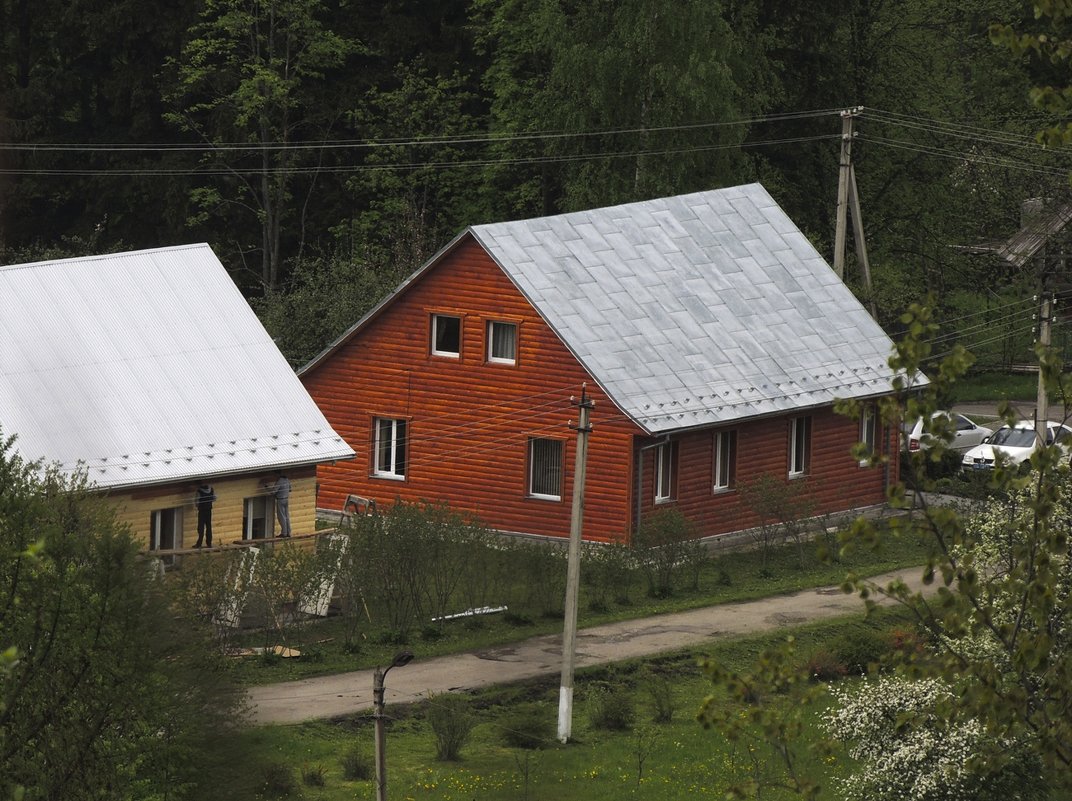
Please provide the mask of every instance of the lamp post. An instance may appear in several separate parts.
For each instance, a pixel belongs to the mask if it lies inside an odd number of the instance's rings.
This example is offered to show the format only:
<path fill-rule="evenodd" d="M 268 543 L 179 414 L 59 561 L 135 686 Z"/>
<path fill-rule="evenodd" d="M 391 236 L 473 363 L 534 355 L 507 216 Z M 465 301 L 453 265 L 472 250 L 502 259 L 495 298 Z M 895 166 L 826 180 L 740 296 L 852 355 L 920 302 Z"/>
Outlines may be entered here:
<path fill-rule="evenodd" d="M 386 801 L 386 774 L 384 708 L 385 678 L 387 673 L 391 668 L 405 666 L 415 657 L 411 651 L 401 651 L 394 656 L 391 662 L 386 668 L 376 667 L 374 673 L 374 687 L 375 757 L 377 792 L 377 801 Z"/>

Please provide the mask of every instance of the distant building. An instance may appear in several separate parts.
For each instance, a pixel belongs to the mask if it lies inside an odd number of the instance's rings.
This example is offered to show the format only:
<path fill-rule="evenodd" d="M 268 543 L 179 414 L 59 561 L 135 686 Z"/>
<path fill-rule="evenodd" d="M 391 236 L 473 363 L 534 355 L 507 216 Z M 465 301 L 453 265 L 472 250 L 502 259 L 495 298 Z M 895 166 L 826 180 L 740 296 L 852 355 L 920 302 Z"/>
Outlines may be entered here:
<path fill-rule="evenodd" d="M 298 374 L 331 422 L 358 454 L 354 461 L 319 467 L 321 506 L 339 510 L 350 492 L 385 504 L 397 499 L 445 501 L 476 514 L 497 530 L 552 536 L 568 536 L 574 463 L 576 410 L 567 401 L 586 383 L 594 402 L 587 474 L 585 536 L 593 540 L 626 541 L 644 516 L 661 508 L 678 508 L 707 536 L 750 527 L 759 522 L 740 489 L 767 474 L 780 482 L 800 482 L 818 514 L 881 503 L 897 467 L 861 467 L 849 448 L 863 438 L 885 453 L 896 451 L 896 432 L 882 428 L 869 404 L 860 419 L 845 419 L 831 408 L 836 397 L 869 401 L 890 393 L 892 343 L 762 186 L 756 184 L 563 215 L 469 227 Z"/>
<path fill-rule="evenodd" d="M 207 244 L 0 267 L 0 433 L 17 436 L 16 449 L 24 458 L 54 463 L 65 472 L 84 471 L 89 481 L 116 501 L 121 516 L 150 550 L 190 547 L 196 538 L 195 485 L 204 478 L 213 484 L 217 497 L 213 513 L 214 544 L 274 535 L 273 500 L 259 484 L 284 469 L 292 482 L 291 515 L 295 531 L 314 531 L 316 464 L 353 457 L 353 451 L 331 428 Z"/>

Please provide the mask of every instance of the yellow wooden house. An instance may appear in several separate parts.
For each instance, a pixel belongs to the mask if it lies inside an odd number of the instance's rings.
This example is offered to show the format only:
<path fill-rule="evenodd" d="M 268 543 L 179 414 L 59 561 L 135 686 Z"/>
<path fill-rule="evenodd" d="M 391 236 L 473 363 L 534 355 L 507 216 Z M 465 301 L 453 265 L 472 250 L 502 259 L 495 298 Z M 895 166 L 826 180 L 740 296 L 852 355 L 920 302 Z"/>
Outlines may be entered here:
<path fill-rule="evenodd" d="M 201 482 L 211 483 L 216 495 L 212 517 L 213 545 L 274 537 L 278 532 L 274 497 L 268 485 L 281 473 L 291 481 L 289 508 L 293 534 L 313 532 L 316 512 L 316 464 L 354 457 L 351 449 L 330 426 L 208 245 L 193 245 L 0 267 L 0 433 L 16 436 L 16 448 L 24 458 L 58 465 L 65 472 L 83 471 L 91 484 L 115 500 L 120 515 L 149 551 L 192 547 L 198 535 L 194 491 Z"/>

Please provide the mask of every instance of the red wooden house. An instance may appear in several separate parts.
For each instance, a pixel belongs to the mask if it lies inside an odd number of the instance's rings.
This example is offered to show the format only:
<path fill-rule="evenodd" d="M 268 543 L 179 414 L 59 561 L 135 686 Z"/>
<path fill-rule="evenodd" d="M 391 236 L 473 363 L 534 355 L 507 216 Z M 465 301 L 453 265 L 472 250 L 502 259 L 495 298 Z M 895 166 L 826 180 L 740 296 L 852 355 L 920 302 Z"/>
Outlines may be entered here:
<path fill-rule="evenodd" d="M 658 508 L 678 507 L 706 537 L 749 527 L 759 522 L 737 490 L 767 473 L 784 482 L 802 482 L 821 513 L 882 503 L 890 468 L 862 466 L 849 452 L 861 438 L 885 450 L 897 446 L 893 431 L 880 431 L 869 405 L 859 420 L 833 413 L 835 398 L 870 399 L 889 393 L 891 342 L 761 185 L 755 184 L 576 213 L 468 228 L 299 373 L 307 388 L 335 429 L 357 453 L 356 460 L 318 467 L 320 507 L 339 511 L 350 493 L 372 498 L 381 506 L 397 499 L 439 501 L 476 514 L 495 530 L 568 537 L 575 443 L 573 397 L 585 383 L 595 403 L 589 447 L 584 533 L 587 540 L 627 540 L 642 516 Z"/>

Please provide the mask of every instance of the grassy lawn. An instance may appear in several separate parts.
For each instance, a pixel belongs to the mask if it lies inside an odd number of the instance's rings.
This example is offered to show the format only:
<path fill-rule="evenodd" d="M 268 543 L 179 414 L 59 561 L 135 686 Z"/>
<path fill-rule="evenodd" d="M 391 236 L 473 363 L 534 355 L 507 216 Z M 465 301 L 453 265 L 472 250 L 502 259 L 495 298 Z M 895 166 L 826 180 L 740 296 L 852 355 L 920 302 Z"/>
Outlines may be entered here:
<path fill-rule="evenodd" d="M 765 565 L 756 551 L 726 552 L 705 563 L 695 588 L 680 586 L 669 598 L 648 598 L 641 577 L 633 575 L 617 601 L 597 603 L 590 586 L 582 585 L 579 619 L 580 627 L 724 603 L 740 601 L 840 583 L 849 569 L 868 576 L 925 562 L 926 548 L 910 535 L 884 536 L 881 551 L 858 549 L 835 564 L 819 558 L 817 544 L 807 543 L 803 562 L 794 546 L 777 547 Z M 503 644 L 561 630 L 561 613 L 531 617 L 505 613 L 449 621 L 414 632 L 403 638 L 376 623 L 381 618 L 374 607 L 361 621 L 357 649 L 344 649 L 346 621 L 338 617 L 314 621 L 294 630 L 288 643 L 302 652 L 301 658 L 271 659 L 248 657 L 234 661 L 238 680 L 247 685 L 263 684 L 383 665 L 403 644 L 422 658 L 426 658 Z M 246 644 L 264 645 L 264 634 L 249 634 Z"/>
<path fill-rule="evenodd" d="M 388 707 L 388 789 L 390 798 L 420 801 L 513 801 L 520 799 L 607 801 L 624 798 L 669 801 L 724 796 L 729 785 L 749 778 L 753 757 L 767 770 L 776 763 L 772 755 L 732 748 L 715 730 L 704 730 L 694 718 L 710 688 L 698 664 L 706 655 L 732 667 L 748 668 L 761 650 L 785 638 L 785 631 L 760 636 L 715 642 L 702 651 L 694 650 L 639 663 L 582 671 L 578 675 L 573 741 L 565 747 L 554 741 L 554 722 L 557 711 L 557 681 L 553 679 L 473 694 L 468 702 L 477 723 L 459 762 L 437 762 L 434 735 L 425 719 L 426 705 Z M 221 783 L 222 796 L 240 801 L 262 797 L 266 769 L 291 773 L 294 778 L 293 798 L 334 800 L 375 798 L 374 780 L 346 780 L 340 763 L 344 755 L 356 748 L 372 762 L 373 730 L 370 718 L 363 717 L 285 727 L 264 727 L 237 734 L 234 754 L 244 767 L 243 778 Z M 900 621 L 889 610 L 869 620 L 855 617 L 792 630 L 802 657 L 845 636 L 846 629 L 884 631 Z M 593 689 L 604 684 L 633 698 L 637 714 L 633 731 L 611 732 L 592 727 L 587 714 L 593 702 Z M 544 747 L 535 751 L 507 745 L 503 730 L 519 707 L 538 710 L 548 723 Z M 671 680 L 675 713 L 671 723 L 652 723 L 652 705 L 641 681 L 646 666 Z M 840 768 L 807 754 L 801 768 L 805 775 L 827 779 Z M 322 773 L 324 786 L 309 786 L 302 783 L 302 770 Z M 823 700 L 806 714 L 812 727 L 828 704 Z M 776 799 L 789 796 L 765 789 L 763 797 Z M 820 798 L 835 797 L 827 790 Z"/>
<path fill-rule="evenodd" d="M 975 401 L 1032 400 L 1036 398 L 1038 385 L 1038 378 L 1036 374 L 1028 373 L 1008 373 L 983 372 L 962 376 L 952 386 L 950 392 L 950 404 Z"/>

